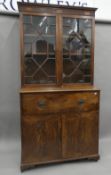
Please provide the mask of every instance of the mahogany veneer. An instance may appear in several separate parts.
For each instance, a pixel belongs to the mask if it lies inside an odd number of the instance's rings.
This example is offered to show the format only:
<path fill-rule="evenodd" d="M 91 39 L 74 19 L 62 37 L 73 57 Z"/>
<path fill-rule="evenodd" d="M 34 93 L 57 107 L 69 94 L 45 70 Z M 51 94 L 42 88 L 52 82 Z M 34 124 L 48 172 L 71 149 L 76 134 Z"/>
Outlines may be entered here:
<path fill-rule="evenodd" d="M 98 160 L 99 156 L 98 150 L 99 144 L 99 103 L 100 91 L 93 86 L 94 53 L 94 28 L 95 8 L 74 7 L 70 7 L 53 5 L 25 3 L 20 3 L 19 1 L 18 5 L 20 13 L 21 52 L 21 88 L 20 92 L 21 108 L 21 135 L 22 141 L 21 170 L 23 170 L 42 164 L 65 162 L 80 159 L 89 159 Z"/>

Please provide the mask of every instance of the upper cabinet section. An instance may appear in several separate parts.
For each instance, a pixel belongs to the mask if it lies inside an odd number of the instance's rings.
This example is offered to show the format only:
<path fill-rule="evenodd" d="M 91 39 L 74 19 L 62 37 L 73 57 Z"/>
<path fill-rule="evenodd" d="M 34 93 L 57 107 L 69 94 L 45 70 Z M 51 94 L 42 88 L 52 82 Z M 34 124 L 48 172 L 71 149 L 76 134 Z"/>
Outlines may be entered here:
<path fill-rule="evenodd" d="M 21 41 L 21 67 L 22 86 L 35 85 L 39 86 L 40 85 L 60 86 L 68 84 L 72 85 L 77 84 L 93 84 L 94 56 L 94 24 L 95 8 L 71 7 L 41 4 L 23 3 L 18 3 L 20 13 Z"/>

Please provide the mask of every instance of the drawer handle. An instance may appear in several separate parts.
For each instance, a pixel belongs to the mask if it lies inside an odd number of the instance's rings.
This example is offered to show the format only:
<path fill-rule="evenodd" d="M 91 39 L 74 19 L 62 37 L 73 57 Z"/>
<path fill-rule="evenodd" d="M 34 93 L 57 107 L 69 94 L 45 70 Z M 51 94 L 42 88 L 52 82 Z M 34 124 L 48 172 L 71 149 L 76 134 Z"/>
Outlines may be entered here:
<path fill-rule="evenodd" d="M 37 103 L 38 107 L 43 108 L 46 106 L 46 101 L 45 100 L 42 100 L 38 101 L 38 105 Z"/>
<path fill-rule="evenodd" d="M 83 99 L 81 99 L 78 101 L 79 105 L 83 105 L 85 102 L 85 100 Z"/>

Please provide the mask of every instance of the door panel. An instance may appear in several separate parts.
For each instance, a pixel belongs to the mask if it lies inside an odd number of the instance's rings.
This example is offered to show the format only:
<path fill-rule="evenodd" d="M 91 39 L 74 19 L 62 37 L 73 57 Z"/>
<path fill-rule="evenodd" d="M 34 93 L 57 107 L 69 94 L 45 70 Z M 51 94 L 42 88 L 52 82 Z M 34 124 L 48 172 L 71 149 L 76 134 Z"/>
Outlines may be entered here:
<path fill-rule="evenodd" d="M 40 115 L 38 116 L 24 116 L 22 122 L 23 127 L 22 132 L 23 148 L 22 146 L 23 152 L 23 156 L 22 158 L 24 163 L 35 163 L 33 162 L 39 163 L 46 162 L 57 159 L 60 157 L 61 153 L 61 131 L 60 118 L 55 115 Z"/>
<path fill-rule="evenodd" d="M 55 39 L 56 33 L 56 17 L 54 16 L 46 16 L 40 15 L 42 16 L 30 15 L 24 15 L 23 19 L 24 35 L 24 56 L 23 54 L 24 62 L 23 61 L 24 69 L 24 83 L 27 84 L 55 84 L 56 82 L 56 60 L 55 52 L 56 44 L 55 46 L 56 37 Z"/>
<path fill-rule="evenodd" d="M 71 157 L 75 158 L 84 157 L 98 153 L 98 112 L 96 111 L 92 111 L 90 112 L 79 112 L 75 114 L 73 113 L 64 113 L 62 117 L 62 125 L 63 143 L 63 157 L 66 158 L 71 158 Z"/>
<path fill-rule="evenodd" d="M 91 61 L 92 37 L 92 20 L 88 18 L 80 19 L 82 18 L 64 17 L 63 20 L 63 39 L 62 37 L 63 43 L 63 83 L 90 83 L 91 81 L 92 76 L 91 73 Z"/>

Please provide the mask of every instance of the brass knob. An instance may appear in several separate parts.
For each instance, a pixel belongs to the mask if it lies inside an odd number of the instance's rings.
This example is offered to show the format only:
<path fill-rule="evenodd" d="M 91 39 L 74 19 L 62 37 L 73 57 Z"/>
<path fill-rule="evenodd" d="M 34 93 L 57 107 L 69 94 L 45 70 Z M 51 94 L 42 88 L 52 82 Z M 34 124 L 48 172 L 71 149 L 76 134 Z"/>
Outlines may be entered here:
<path fill-rule="evenodd" d="M 79 102 L 78 100 L 79 105 L 83 105 L 85 102 L 85 100 L 83 99 L 79 99 Z"/>
<path fill-rule="evenodd" d="M 39 100 L 37 104 L 39 106 L 37 107 L 44 108 L 46 105 L 46 101 L 42 99 L 43 100 Z"/>

